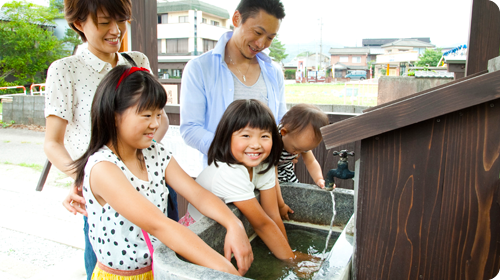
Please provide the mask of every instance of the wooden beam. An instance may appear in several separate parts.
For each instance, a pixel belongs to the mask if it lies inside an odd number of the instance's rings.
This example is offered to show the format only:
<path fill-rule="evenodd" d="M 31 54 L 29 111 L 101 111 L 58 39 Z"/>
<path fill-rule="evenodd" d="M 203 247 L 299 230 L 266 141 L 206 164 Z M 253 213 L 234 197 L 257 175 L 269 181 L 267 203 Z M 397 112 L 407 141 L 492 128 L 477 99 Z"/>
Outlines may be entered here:
<path fill-rule="evenodd" d="M 488 60 L 493 58 L 499 56 L 500 40 L 500 13 L 497 4 L 489 0 L 473 0 L 472 7 L 471 24 L 469 36 L 466 76 L 482 71 L 487 69 Z"/>
<path fill-rule="evenodd" d="M 380 109 L 321 128 L 322 135 L 327 150 L 348 143 L 353 142 L 380 134 L 389 131 L 446 114 L 455 111 L 460 110 L 495 99 L 500 98 L 500 71 L 495 72 L 483 75 L 423 94 L 413 98 L 402 101 Z"/>
<path fill-rule="evenodd" d="M 129 37 L 132 43 L 132 50 L 142 52 L 148 57 L 151 69 L 153 74 L 157 75 L 158 71 L 158 61 L 157 38 L 157 4 L 156 0 L 132 0 L 132 13 L 131 30 Z"/>

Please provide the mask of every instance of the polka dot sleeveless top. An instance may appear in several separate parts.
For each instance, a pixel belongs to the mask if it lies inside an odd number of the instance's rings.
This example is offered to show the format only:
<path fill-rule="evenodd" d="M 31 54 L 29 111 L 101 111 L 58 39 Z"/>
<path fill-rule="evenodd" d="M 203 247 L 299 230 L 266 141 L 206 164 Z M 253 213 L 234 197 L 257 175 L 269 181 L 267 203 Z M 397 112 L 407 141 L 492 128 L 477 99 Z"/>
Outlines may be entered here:
<path fill-rule="evenodd" d="M 136 270 L 151 265 L 151 257 L 141 229 L 123 217 L 108 204 L 102 206 L 98 203 L 89 187 L 89 173 L 97 162 L 108 161 L 118 166 L 129 180 L 132 186 L 166 215 L 167 213 L 168 191 L 165 181 L 165 170 L 173 154 L 166 150 L 162 144 L 153 143 L 149 148 L 142 150 L 148 174 L 149 181 L 141 180 L 131 173 L 125 165 L 108 147 L 104 146 L 90 157 L 85 168 L 85 173 L 83 185 L 83 194 L 85 199 L 89 225 L 89 238 L 98 259 L 101 263 L 113 269 L 128 270 Z M 150 235 L 151 244 L 156 248 L 162 242 Z"/>

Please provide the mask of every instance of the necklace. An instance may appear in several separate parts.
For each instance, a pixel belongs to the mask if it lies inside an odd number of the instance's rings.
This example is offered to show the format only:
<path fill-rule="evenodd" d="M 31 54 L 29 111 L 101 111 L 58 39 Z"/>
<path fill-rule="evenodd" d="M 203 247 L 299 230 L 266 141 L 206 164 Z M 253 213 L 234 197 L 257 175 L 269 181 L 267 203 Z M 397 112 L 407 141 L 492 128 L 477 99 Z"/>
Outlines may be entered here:
<path fill-rule="evenodd" d="M 240 71 L 235 63 L 236 62 L 233 62 L 231 57 L 228 53 L 228 58 L 229 56 L 230 61 L 235 67 L 242 76 L 245 83 L 246 81 L 246 74 L 247 74 L 250 67 L 250 63 L 249 65 L 245 74 L 244 74 Z"/>

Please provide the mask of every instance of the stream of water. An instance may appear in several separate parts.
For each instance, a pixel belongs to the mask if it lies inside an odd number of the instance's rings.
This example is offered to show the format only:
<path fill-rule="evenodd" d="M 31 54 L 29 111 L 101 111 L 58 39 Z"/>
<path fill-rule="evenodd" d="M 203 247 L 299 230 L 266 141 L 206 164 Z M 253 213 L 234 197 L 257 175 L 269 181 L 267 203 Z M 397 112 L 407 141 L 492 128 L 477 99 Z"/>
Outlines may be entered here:
<path fill-rule="evenodd" d="M 330 192 L 332 199 L 332 209 L 333 213 L 332 220 L 331 220 L 329 233 L 326 239 L 326 243 L 322 254 L 322 260 L 323 262 L 326 257 L 326 254 L 325 254 L 328 247 L 329 240 L 332 233 L 333 225 L 336 214 L 335 202 L 335 198 L 333 193 L 331 190 Z"/>

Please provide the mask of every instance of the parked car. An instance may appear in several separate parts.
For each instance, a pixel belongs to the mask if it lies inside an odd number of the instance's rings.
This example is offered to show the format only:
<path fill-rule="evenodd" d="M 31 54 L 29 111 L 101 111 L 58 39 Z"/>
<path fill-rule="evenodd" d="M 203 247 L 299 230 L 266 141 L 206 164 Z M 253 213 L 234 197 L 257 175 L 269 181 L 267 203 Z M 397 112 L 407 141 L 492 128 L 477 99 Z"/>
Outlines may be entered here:
<path fill-rule="evenodd" d="M 355 70 L 357 71 L 352 71 L 345 76 L 345 78 L 349 79 L 358 80 L 356 79 L 362 80 L 366 79 L 366 71 L 364 70 Z"/>

